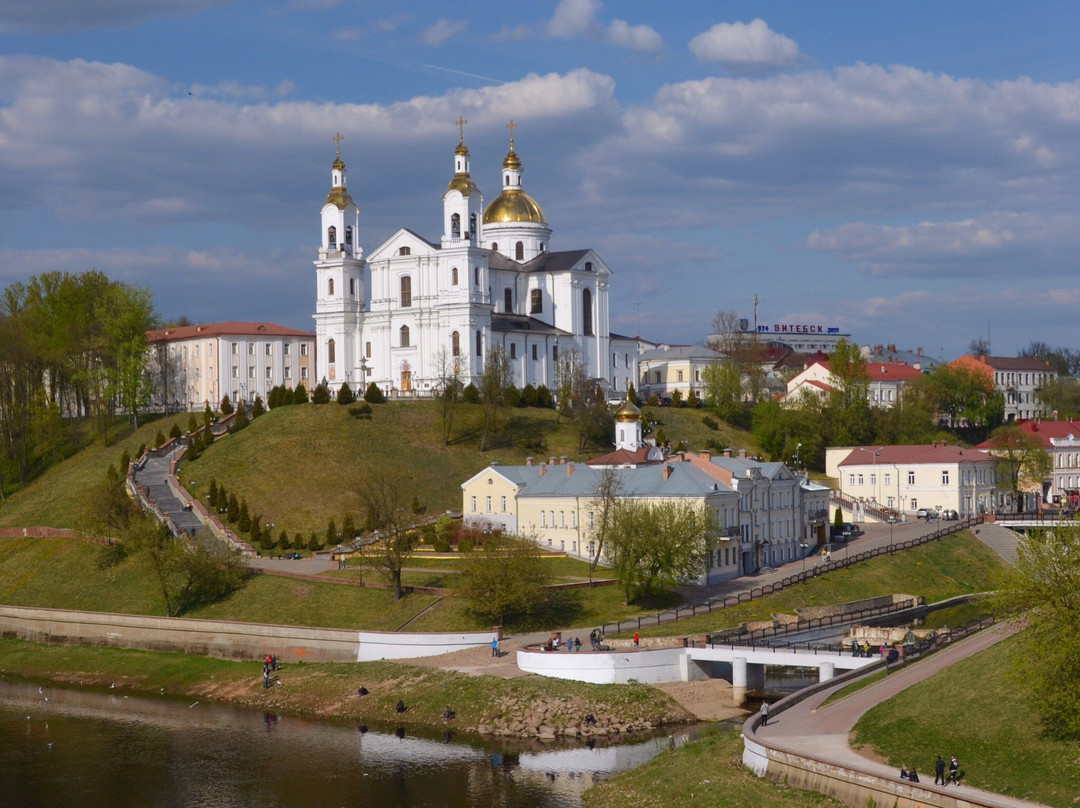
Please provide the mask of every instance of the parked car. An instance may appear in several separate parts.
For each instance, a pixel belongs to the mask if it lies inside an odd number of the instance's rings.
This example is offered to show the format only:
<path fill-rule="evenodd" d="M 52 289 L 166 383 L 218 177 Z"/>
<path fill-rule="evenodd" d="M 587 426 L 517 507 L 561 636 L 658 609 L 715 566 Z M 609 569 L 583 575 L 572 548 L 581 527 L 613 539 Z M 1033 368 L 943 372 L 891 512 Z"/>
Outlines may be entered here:
<path fill-rule="evenodd" d="M 858 526 L 853 523 L 843 523 L 840 533 L 846 539 L 854 538 L 856 536 L 861 535 L 862 531 Z"/>
<path fill-rule="evenodd" d="M 923 508 L 919 508 L 916 512 L 916 518 L 921 519 L 937 519 L 938 515 L 937 511 L 933 509 Z"/>
<path fill-rule="evenodd" d="M 957 511 L 952 509 L 947 509 L 942 511 L 941 518 L 945 520 L 959 520 L 959 515 Z"/>

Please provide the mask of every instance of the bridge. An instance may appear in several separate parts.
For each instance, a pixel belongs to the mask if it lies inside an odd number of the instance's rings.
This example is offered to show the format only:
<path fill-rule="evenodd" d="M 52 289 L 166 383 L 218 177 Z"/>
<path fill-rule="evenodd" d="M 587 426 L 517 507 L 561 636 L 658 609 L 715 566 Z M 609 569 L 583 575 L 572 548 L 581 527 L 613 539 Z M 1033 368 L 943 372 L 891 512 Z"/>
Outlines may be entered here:
<path fill-rule="evenodd" d="M 744 705 L 747 690 L 763 686 L 766 666 L 817 668 L 822 682 L 833 678 L 837 670 L 859 669 L 880 661 L 878 656 L 860 657 L 834 651 L 786 648 L 731 646 L 705 647 L 622 648 L 609 651 L 591 652 L 545 651 L 535 646 L 517 651 L 517 663 L 520 670 L 544 676 L 600 684 L 626 683 L 632 681 L 651 683 L 719 678 L 732 682 L 735 705 Z"/>

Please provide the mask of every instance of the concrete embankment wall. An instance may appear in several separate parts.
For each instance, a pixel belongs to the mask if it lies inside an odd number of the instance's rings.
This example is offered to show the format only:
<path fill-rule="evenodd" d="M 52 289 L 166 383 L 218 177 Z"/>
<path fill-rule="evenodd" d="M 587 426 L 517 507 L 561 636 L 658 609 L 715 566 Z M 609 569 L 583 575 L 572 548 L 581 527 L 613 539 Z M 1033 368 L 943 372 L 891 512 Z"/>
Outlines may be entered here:
<path fill-rule="evenodd" d="M 107 646 L 135 649 L 182 652 L 228 659 L 260 659 L 271 653 L 284 662 L 350 662 L 421 657 L 489 645 L 496 636 L 496 632 L 406 634 L 201 620 L 6 606 L 0 606 L 0 636 L 21 638 L 32 641 Z"/>

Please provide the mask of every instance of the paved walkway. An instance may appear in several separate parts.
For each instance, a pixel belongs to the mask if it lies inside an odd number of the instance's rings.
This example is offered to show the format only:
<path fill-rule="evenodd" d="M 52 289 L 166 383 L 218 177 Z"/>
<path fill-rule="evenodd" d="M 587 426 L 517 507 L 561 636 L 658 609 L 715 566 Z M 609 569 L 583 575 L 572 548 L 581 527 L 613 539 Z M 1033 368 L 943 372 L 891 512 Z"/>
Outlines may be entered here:
<path fill-rule="evenodd" d="M 1017 547 L 1022 537 L 1014 531 L 991 522 L 975 527 L 974 532 L 979 539 L 1009 564 L 1015 566 L 1017 555 Z"/>
<path fill-rule="evenodd" d="M 1001 808 L 1031 808 L 1040 804 L 977 789 L 967 785 L 942 787 L 933 785 L 933 750 L 928 750 L 924 765 L 916 767 L 920 774 L 920 785 L 912 786 L 899 779 L 897 769 L 861 755 L 849 746 L 848 738 L 859 718 L 873 707 L 951 665 L 997 643 L 1021 629 L 1016 622 L 998 625 L 951 645 L 932 655 L 894 672 L 884 679 L 825 707 L 823 703 L 832 693 L 843 688 L 845 683 L 827 688 L 771 717 L 768 726 L 751 729 L 753 719 L 744 726 L 744 734 L 762 742 L 805 757 L 820 759 L 837 766 L 855 768 L 895 781 L 906 788 L 922 788 L 936 793 L 946 792 L 980 800 L 979 804 Z"/>
<path fill-rule="evenodd" d="M 174 494 L 167 481 L 172 454 L 161 457 L 148 456 L 142 469 L 135 472 L 134 477 L 136 484 L 147 487 L 149 498 L 154 501 L 162 512 L 169 516 L 179 529 L 190 534 L 200 531 L 203 526 L 197 515 L 184 508 L 184 502 Z"/>

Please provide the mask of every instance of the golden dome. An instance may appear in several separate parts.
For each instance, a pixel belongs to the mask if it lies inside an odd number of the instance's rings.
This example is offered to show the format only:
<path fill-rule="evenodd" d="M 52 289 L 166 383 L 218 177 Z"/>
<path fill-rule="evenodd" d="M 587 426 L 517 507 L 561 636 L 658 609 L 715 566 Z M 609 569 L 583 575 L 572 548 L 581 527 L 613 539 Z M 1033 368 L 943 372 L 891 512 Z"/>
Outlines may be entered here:
<path fill-rule="evenodd" d="M 483 220 L 484 224 L 494 224 L 510 222 L 528 222 L 546 224 L 546 220 L 543 212 L 539 205 L 527 194 L 519 190 L 504 190 L 485 210 Z"/>
<path fill-rule="evenodd" d="M 345 170 L 345 163 L 341 159 L 339 154 L 337 158 L 332 165 L 332 168 L 336 170 Z"/>
<path fill-rule="evenodd" d="M 456 174 L 450 182 L 447 189 L 447 193 L 454 190 L 459 191 L 463 196 L 467 197 L 473 192 L 478 190 L 476 183 L 469 174 Z"/>
<path fill-rule="evenodd" d="M 340 210 L 344 210 L 349 206 L 354 204 L 352 197 L 344 187 L 334 187 L 327 196 L 325 204 L 333 204 Z"/>
<path fill-rule="evenodd" d="M 503 166 L 504 169 L 520 169 L 522 165 L 521 161 L 514 151 L 512 144 L 510 150 L 504 161 Z"/>
<path fill-rule="evenodd" d="M 618 422 L 632 422 L 641 420 L 641 411 L 630 399 L 628 390 L 626 398 L 615 412 L 614 419 Z"/>
<path fill-rule="evenodd" d="M 469 151 L 462 140 L 455 149 L 455 155 L 468 155 Z"/>

